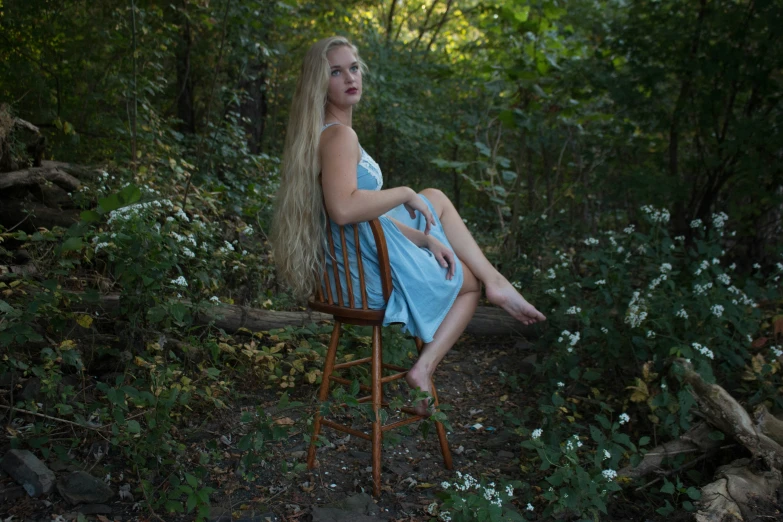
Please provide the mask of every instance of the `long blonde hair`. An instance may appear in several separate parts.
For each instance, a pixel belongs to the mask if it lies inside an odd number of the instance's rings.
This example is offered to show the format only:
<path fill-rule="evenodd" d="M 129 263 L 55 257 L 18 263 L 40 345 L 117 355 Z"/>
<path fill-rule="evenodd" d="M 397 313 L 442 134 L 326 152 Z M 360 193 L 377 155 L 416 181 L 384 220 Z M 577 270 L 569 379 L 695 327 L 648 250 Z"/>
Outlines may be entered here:
<path fill-rule="evenodd" d="M 291 106 L 282 160 L 280 186 L 276 196 L 274 217 L 270 238 L 274 260 L 279 276 L 289 285 L 297 299 L 304 300 L 314 292 L 323 266 L 323 258 L 326 235 L 323 207 L 323 196 L 320 178 L 319 140 L 324 121 L 330 73 L 331 68 L 326 54 L 337 47 L 350 46 L 362 70 L 366 69 L 359 57 L 357 48 L 347 38 L 336 36 L 320 40 L 311 46 L 305 56 Z"/>

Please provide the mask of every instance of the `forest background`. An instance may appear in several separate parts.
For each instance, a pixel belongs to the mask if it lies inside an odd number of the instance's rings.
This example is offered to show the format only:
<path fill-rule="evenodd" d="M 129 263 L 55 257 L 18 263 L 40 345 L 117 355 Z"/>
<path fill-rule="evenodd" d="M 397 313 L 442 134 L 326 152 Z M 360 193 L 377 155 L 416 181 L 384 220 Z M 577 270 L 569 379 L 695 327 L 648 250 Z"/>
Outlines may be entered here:
<path fill-rule="evenodd" d="M 184 447 L 176 435 L 186 411 L 228 408 L 248 378 L 280 393 L 319 382 L 323 333 L 317 325 L 278 332 L 225 332 L 202 317 L 215 317 L 224 304 L 276 310 L 300 310 L 275 277 L 266 241 L 290 102 L 303 52 L 318 38 L 341 33 L 354 40 L 370 69 L 353 123 L 362 144 L 382 167 L 385 186 L 438 187 L 450 196 L 492 261 L 551 318 L 535 341 L 546 354 L 534 378 L 508 374 L 507 387 L 536 386 L 540 407 L 508 414 L 507 429 L 524 438 L 536 477 L 509 476 L 518 489 L 514 504 L 529 516 L 598 517 L 627 482 L 613 479 L 615 470 L 643 461 L 647 444 L 678 438 L 706 415 L 687 373 L 722 386 L 746 408 L 781 409 L 779 356 L 783 353 L 783 320 L 780 315 L 783 124 L 783 4 L 773 0 L 568 0 L 280 1 L 242 0 L 0 1 L 0 172 L 31 172 L 41 159 L 57 161 L 70 179 L 0 175 L 1 276 L 0 372 L 10 379 L 1 398 L 9 445 L 65 459 L 80 439 L 107 428 L 106 437 L 138 479 L 132 489 L 152 512 L 208 512 L 212 490 L 206 462 L 183 462 Z M 649 515 L 693 510 L 712 474 L 690 476 L 684 456 L 659 481 L 645 508 Z M 254 418 L 243 418 L 242 450 L 247 466 L 266 458 L 266 444 L 292 429 L 261 408 Z M 454 516 L 511 516 L 476 494 L 473 505 L 445 487 L 439 509 Z M 111 318 L 98 314 L 109 295 L 118 296 Z M 63 421 L 72 422 L 71 439 L 51 436 Z M 628 434 L 619 413 L 628 410 L 637 422 Z M 34 377 L 39 391 L 25 398 L 18 393 Z M 358 329 L 346 352 L 367 346 Z M 101 371 L 112 375 L 87 386 L 84 377 Z M 400 335 L 391 341 L 407 350 Z"/>

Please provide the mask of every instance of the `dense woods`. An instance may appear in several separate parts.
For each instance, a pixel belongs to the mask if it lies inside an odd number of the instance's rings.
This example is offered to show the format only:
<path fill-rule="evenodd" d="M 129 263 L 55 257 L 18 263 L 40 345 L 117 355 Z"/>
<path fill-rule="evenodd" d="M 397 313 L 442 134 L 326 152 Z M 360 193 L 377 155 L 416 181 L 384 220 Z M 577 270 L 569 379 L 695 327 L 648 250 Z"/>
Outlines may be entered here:
<path fill-rule="evenodd" d="M 491 364 L 492 402 L 457 405 L 438 414 L 466 446 L 461 476 L 402 470 L 377 502 L 389 519 L 400 520 L 756 520 L 783 519 L 776 495 L 783 477 L 782 395 L 783 317 L 779 278 L 783 275 L 783 4 L 777 0 L 341 0 L 170 0 L 0 0 L 0 418 L 6 432 L 0 446 L 7 492 L 18 482 L 19 461 L 36 456 L 58 482 L 48 506 L 33 498 L 54 490 L 29 486 L 22 503 L 0 493 L 0 514 L 40 521 L 107 499 L 71 500 L 69 472 L 86 472 L 117 493 L 110 511 L 79 516 L 222 520 L 215 510 L 229 499 L 282 519 L 316 519 L 333 479 L 307 472 L 291 445 L 305 440 L 330 328 L 291 297 L 275 276 L 267 240 L 287 117 L 301 59 L 310 44 L 326 35 L 345 34 L 357 45 L 369 70 L 353 123 L 362 145 L 382 167 L 385 186 L 437 187 L 450 196 L 488 256 L 550 318 L 543 327 L 521 330 L 484 308 L 456 352 L 501 354 L 507 364 Z M 493 423 L 507 467 L 480 463 L 479 454 L 496 451 L 470 411 L 483 410 Z M 346 360 L 367 353 L 369 337 L 356 327 L 339 350 Z M 410 359 L 412 342 L 392 327 L 385 342 L 395 361 Z M 362 467 L 353 470 L 341 497 L 369 488 Z M 403 502 L 409 488 L 421 497 L 415 506 Z M 323 470 L 340 445 L 320 457 Z"/>

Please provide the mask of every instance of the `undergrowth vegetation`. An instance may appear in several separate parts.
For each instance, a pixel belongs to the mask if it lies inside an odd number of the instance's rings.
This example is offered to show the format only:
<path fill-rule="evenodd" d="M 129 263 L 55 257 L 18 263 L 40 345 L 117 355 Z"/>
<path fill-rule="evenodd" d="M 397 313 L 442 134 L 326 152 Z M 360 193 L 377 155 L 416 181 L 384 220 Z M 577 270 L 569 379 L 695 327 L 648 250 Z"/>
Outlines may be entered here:
<path fill-rule="evenodd" d="M 135 184 L 130 173 L 100 173 L 98 186 L 85 188 L 83 221 L 67 230 L 3 233 L 3 239 L 26 248 L 46 277 L 3 280 L 0 373 L 23 383 L 35 379 L 40 389 L 13 397 L 14 413 L 36 415 L 34 423 L 16 422 L 11 444 L 70 460 L 79 439 L 58 436 L 62 424 L 77 426 L 93 440 L 105 440 L 125 462 L 106 468 L 137 477 L 133 491 L 152 511 L 191 512 L 206 516 L 211 492 L 209 467 L 221 453 L 213 441 L 201 445 L 197 458 L 188 455 L 188 444 L 212 415 L 243 402 L 243 391 L 250 381 L 282 394 L 275 414 L 250 406 L 243 412 L 241 429 L 220 439 L 242 452 L 242 472 L 253 477 L 266 465 L 265 443 L 296 434 L 306 440 L 309 409 L 295 422 L 290 414 L 306 405 L 288 401 L 287 390 L 318 384 L 330 326 L 324 325 L 230 335 L 197 318 L 237 299 L 262 307 L 286 307 L 290 302 L 276 290 L 263 236 L 265 215 L 247 213 L 229 218 L 215 210 L 226 203 L 219 192 L 195 191 L 182 206 L 187 161 L 171 159 L 144 173 L 144 185 Z M 744 276 L 730 256 L 734 236 L 728 216 L 716 213 L 710 222 L 693 221 L 689 236 L 670 237 L 667 210 L 643 206 L 640 221 L 589 236 L 565 236 L 556 218 L 532 223 L 541 246 L 537 255 L 525 255 L 516 262 L 517 283 L 550 317 L 539 342 L 547 348 L 535 378 L 504 374 L 506 387 L 536 389 L 539 407 L 504 413 L 507 427 L 521 437 L 526 460 L 518 476 L 501 486 L 468 476 L 453 484 L 443 483 L 442 503 L 429 510 L 441 520 L 500 520 L 529 516 L 600 517 L 621 485 L 616 471 L 639 462 L 650 445 L 678 436 L 693 424 L 694 400 L 679 378 L 674 358 L 685 358 L 706 380 L 719 382 L 748 403 L 781 407 L 780 347 L 761 339 L 780 298 L 777 283 L 783 272 L 781 263 L 764 272 L 756 265 Z M 660 487 L 658 512 L 665 515 L 677 507 L 693 510 L 700 478 L 691 475 Z M 338 353 L 342 361 L 362 356 L 371 343 L 366 331 L 351 328 Z M 355 383 L 324 408 L 345 402 L 363 417 L 372 413 L 355 398 L 368 376 L 357 369 L 349 376 Z M 391 328 L 385 341 L 390 362 L 403 363 L 414 355 L 413 344 Z M 118 306 L 107 311 L 106 293 L 118 294 Z M 303 463 L 285 464 L 288 473 L 302 472 Z M 162 181 L 172 176 L 180 182 L 168 186 Z M 436 415 L 448 424 L 448 410 Z M 263 203 L 246 198 L 247 207 Z M 203 424 L 190 422 L 196 412 Z M 396 398 L 391 408 L 404 405 Z"/>

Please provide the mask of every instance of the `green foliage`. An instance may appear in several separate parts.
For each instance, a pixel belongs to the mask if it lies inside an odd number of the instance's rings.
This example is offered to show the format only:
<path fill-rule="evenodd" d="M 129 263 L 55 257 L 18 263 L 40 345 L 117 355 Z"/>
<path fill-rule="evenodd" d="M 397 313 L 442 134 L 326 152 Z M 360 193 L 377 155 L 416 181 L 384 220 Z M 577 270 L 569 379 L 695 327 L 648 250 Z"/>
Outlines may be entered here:
<path fill-rule="evenodd" d="M 438 497 L 443 501 L 440 505 L 433 503 L 427 508 L 427 512 L 438 517 L 430 520 L 461 522 L 483 521 L 490 522 L 496 522 L 508 520 L 519 521 L 526 520 L 509 503 L 514 497 L 514 489 L 520 486 L 519 482 L 503 482 L 496 486 L 495 482 L 488 482 L 483 479 L 477 480 L 468 474 L 463 475 L 459 470 L 457 474 L 458 479 L 451 483 L 445 480 L 441 485 L 443 491 L 439 492 Z"/>

